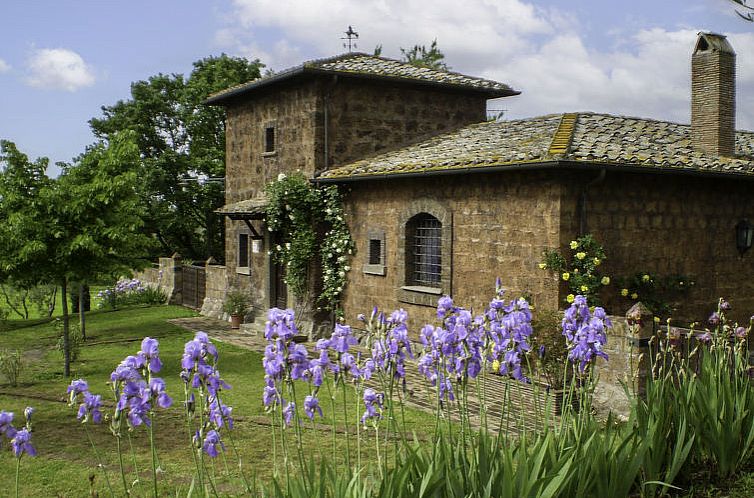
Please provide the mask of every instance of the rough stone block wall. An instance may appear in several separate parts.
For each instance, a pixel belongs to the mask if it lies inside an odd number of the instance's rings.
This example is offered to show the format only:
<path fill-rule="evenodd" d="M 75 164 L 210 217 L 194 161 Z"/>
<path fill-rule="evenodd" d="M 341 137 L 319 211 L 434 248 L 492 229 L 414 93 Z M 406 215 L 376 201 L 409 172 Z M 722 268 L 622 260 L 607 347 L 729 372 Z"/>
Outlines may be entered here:
<path fill-rule="evenodd" d="M 702 321 L 715 309 L 719 297 L 726 297 L 734 306 L 732 317 L 738 320 L 747 320 L 754 311 L 754 250 L 740 257 L 735 245 L 735 225 L 743 218 L 754 219 L 754 199 L 751 183 L 733 180 L 674 175 L 616 173 L 608 171 L 604 181 L 589 188 L 587 211 L 587 229 L 604 245 L 607 256 L 604 266 L 605 272 L 612 277 L 644 271 L 662 275 L 684 274 L 692 276 L 696 284 L 681 301 L 674 318 Z M 594 174 L 572 176 L 563 190 L 562 206 L 563 224 L 562 251 L 566 251 L 568 242 L 578 236 L 578 195 Z M 633 303 L 618 296 L 618 289 L 614 286 L 605 301 L 606 308 L 615 313 L 621 313 Z"/>
<path fill-rule="evenodd" d="M 274 92 L 260 92 L 254 97 L 227 108 L 226 133 L 226 204 L 259 196 L 268 182 L 277 178 L 280 173 L 289 173 L 299 170 L 311 177 L 315 170 L 317 140 L 316 129 L 318 121 L 318 91 L 316 85 L 277 87 Z M 238 234 L 250 232 L 244 222 L 226 220 L 226 262 L 228 285 L 245 290 L 250 294 L 254 307 L 260 310 L 269 306 L 268 248 L 270 241 L 266 236 L 261 252 L 251 252 L 248 273 L 238 273 Z M 275 153 L 265 153 L 265 130 L 267 126 L 275 126 Z M 260 221 L 253 221 L 258 232 L 267 234 Z"/>
<path fill-rule="evenodd" d="M 168 297 L 169 304 L 182 304 L 182 299 L 181 295 L 182 285 L 181 261 L 177 258 L 164 257 L 159 259 L 157 266 L 134 273 L 134 277 L 146 284 L 161 289 Z"/>
<path fill-rule="evenodd" d="M 200 314 L 223 320 L 227 320 L 228 316 L 223 310 L 223 306 L 228 287 L 228 281 L 226 267 L 221 265 L 211 265 L 207 264 L 205 268 L 206 281 L 205 296 L 201 309 Z"/>
<path fill-rule="evenodd" d="M 325 167 L 325 143 L 327 147 L 328 165 L 337 165 L 378 152 L 396 148 L 427 137 L 485 119 L 486 100 L 483 96 L 449 91 L 349 78 L 322 78 L 278 86 L 268 91 L 262 90 L 251 97 L 228 106 L 226 125 L 226 204 L 260 196 L 265 185 L 280 174 L 299 170 L 309 177 Z M 251 254 L 248 272 L 238 272 L 238 235 L 249 231 L 243 222 L 226 220 L 226 264 L 229 284 L 248 291 L 258 314 L 270 306 L 269 247 L 272 242 L 260 222 L 254 222 L 258 231 L 266 234 L 262 250 Z M 264 153 L 265 130 L 267 126 L 275 126 L 275 153 Z M 294 301 L 289 297 L 289 306 Z"/>
<path fill-rule="evenodd" d="M 478 95 L 411 86 L 352 79 L 342 79 L 331 89 L 328 100 L 328 167 L 345 164 L 377 153 L 386 151 L 473 123 L 483 122 L 486 117 L 486 98 Z"/>
<path fill-rule="evenodd" d="M 349 183 L 346 208 L 347 218 L 357 250 L 353 258 L 343 302 L 346 321 L 353 324 L 358 313 L 369 313 L 374 304 L 387 311 L 402 307 L 409 312 L 411 330 L 418 331 L 423 324 L 436 322 L 436 304 L 439 294 L 430 294 L 424 305 L 399 301 L 399 291 L 405 283 L 405 275 L 397 274 L 396 269 L 403 227 L 399 220 L 411 200 L 430 199 L 446 206 L 452 218 L 452 224 L 442 228 L 451 232 L 451 254 L 442 254 L 443 261 L 449 257 L 452 270 L 448 288 L 441 289 L 442 293 L 451 294 L 459 305 L 481 311 L 493 296 L 496 277 L 501 277 L 509 298 L 526 294 L 541 308 L 557 309 L 557 282 L 552 276 L 538 268 L 543 250 L 559 244 L 560 189 L 555 176 L 545 173 L 484 174 Z M 383 230 L 385 234 L 385 275 L 366 274 L 362 269 L 368 261 L 368 235 L 371 230 Z"/>

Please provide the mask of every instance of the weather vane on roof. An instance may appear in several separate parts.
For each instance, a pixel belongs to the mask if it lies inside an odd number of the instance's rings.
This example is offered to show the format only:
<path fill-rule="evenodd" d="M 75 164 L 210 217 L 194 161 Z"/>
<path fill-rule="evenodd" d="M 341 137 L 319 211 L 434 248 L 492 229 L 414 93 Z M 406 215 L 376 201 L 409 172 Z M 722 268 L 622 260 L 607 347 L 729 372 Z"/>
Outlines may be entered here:
<path fill-rule="evenodd" d="M 347 43 L 343 43 L 343 47 L 348 49 L 349 53 L 353 49 L 357 47 L 355 40 L 359 38 L 359 34 L 353 30 L 349 24 L 348 29 L 345 33 L 347 37 L 341 37 L 342 40 L 347 40 Z"/>

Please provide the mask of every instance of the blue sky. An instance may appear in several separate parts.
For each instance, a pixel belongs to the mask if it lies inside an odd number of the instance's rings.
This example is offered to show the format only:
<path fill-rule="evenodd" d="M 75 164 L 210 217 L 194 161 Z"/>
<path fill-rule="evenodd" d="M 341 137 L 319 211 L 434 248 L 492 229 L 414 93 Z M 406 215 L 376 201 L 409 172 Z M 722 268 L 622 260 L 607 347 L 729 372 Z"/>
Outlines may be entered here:
<path fill-rule="evenodd" d="M 128 0 L 3 0 L 0 6 L 0 138 L 12 140 L 32 157 L 45 156 L 54 161 L 69 161 L 94 140 L 86 121 L 100 114 L 100 107 L 128 97 L 130 83 L 157 73 L 188 73 L 194 60 L 223 52 L 257 59 L 278 70 L 305 60 L 343 52 L 341 35 L 350 23 L 360 34 L 358 50 L 369 52 L 382 43 L 384 56 L 399 58 L 400 48 L 437 39 L 452 69 L 503 81 L 523 91 L 521 96 L 490 103 L 490 107 L 504 109 L 511 118 L 566 111 L 589 110 L 687 122 L 689 57 L 697 30 L 712 30 L 728 35 L 738 54 L 738 127 L 754 130 L 754 25 L 739 20 L 732 4 L 725 0 L 639 0 L 629 1 L 579 0 L 360 0 Z"/>

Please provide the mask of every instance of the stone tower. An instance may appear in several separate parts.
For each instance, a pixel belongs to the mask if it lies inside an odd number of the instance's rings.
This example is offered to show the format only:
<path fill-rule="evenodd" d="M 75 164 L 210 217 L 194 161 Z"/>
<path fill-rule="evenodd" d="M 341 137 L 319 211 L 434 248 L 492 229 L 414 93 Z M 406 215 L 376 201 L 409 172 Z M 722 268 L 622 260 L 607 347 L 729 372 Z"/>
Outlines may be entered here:
<path fill-rule="evenodd" d="M 712 155 L 721 156 L 735 156 L 735 52 L 725 36 L 712 33 L 699 33 L 692 56 L 691 65 L 692 96 L 691 101 L 691 128 L 693 145 L 699 150 Z"/>

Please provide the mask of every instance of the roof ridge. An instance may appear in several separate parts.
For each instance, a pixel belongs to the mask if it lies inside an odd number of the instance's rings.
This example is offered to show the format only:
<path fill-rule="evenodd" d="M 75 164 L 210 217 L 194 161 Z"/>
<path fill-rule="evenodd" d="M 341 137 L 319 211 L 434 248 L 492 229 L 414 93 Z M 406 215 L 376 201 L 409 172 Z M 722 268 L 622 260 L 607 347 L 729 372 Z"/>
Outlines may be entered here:
<path fill-rule="evenodd" d="M 578 113 L 564 113 L 561 118 L 560 122 L 553 136 L 550 146 L 547 153 L 552 156 L 561 155 L 565 155 L 568 153 L 574 133 L 578 116 Z"/>

